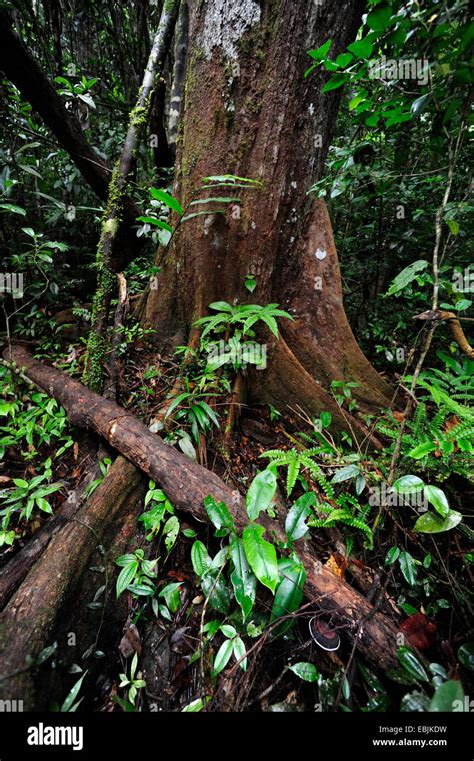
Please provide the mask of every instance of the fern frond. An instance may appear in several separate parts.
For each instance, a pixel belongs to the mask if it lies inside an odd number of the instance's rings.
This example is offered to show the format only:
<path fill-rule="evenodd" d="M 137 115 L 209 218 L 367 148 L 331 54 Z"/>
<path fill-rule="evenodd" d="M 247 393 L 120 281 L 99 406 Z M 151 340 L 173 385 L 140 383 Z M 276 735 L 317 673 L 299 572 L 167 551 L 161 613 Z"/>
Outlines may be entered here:
<path fill-rule="evenodd" d="M 326 520 L 322 522 L 322 528 L 329 528 L 341 523 L 361 531 L 366 537 L 371 548 L 373 545 L 373 533 L 371 529 L 363 520 L 356 518 L 346 511 L 341 509 L 334 509 Z M 313 521 L 311 521 L 311 525 L 313 525 Z"/>
<path fill-rule="evenodd" d="M 287 490 L 287 495 L 290 496 L 292 492 L 299 474 L 300 468 L 300 460 L 296 458 L 288 463 L 287 478 L 286 486 Z"/>

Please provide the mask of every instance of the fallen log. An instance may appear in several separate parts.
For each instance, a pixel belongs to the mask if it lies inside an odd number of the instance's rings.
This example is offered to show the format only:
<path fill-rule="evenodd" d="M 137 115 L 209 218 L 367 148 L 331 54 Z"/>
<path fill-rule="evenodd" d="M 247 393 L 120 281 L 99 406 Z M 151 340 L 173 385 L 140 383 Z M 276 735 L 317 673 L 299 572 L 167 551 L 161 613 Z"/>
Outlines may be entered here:
<path fill-rule="evenodd" d="M 128 505 L 133 504 L 144 495 L 143 479 L 137 481 L 133 476 L 136 471 L 133 465 L 122 458 L 117 458 L 109 470 L 109 478 L 104 479 L 90 499 L 52 539 L 38 561 L 0 615 L 0 698 L 22 700 L 25 710 L 46 710 L 45 695 L 37 694 L 32 673 L 29 667 L 29 658 L 35 659 L 44 648 L 53 643 L 63 607 L 76 599 L 79 582 L 83 573 L 91 564 L 91 559 L 110 527 Z M 76 617 L 73 610 L 72 621 Z"/>
<path fill-rule="evenodd" d="M 238 529 L 242 530 L 247 522 L 244 500 L 237 490 L 233 490 L 216 475 L 197 464 L 166 444 L 130 413 L 86 388 L 56 369 L 45 366 L 36 360 L 22 347 L 13 347 L 11 358 L 30 379 L 52 396 L 64 407 L 72 424 L 94 431 L 104 438 L 130 462 L 124 463 L 121 457 L 115 462 L 100 489 L 93 495 L 95 524 L 99 526 L 117 513 L 117 505 L 110 497 L 113 486 L 116 502 L 119 492 L 114 474 L 115 467 L 121 478 L 121 489 L 136 487 L 136 471 L 131 462 L 161 486 L 177 509 L 191 514 L 199 520 L 208 520 L 202 501 L 210 494 L 218 501 L 225 501 L 233 515 Z M 3 673 L 25 668 L 26 655 L 36 653 L 51 631 L 60 606 L 48 587 L 46 600 L 42 596 L 46 581 L 44 569 L 50 564 L 60 588 L 60 596 L 64 597 L 67 587 L 87 561 L 79 557 L 75 543 L 79 529 L 84 543 L 84 528 L 75 526 L 67 532 L 63 531 L 60 543 L 52 541 L 42 559 L 43 572 L 34 568 L 0 617 L 0 649 L 3 661 Z M 307 572 L 306 597 L 317 609 L 331 614 L 334 624 L 344 630 L 350 638 L 358 637 L 358 649 L 374 667 L 384 670 L 396 665 L 397 629 L 390 619 L 372 607 L 367 600 L 318 561 L 310 544 L 300 540 L 298 552 Z M 259 520 L 270 535 L 283 540 L 284 510 L 277 505 L 275 520 L 263 514 Z M 8 680 L 9 696 L 18 695 L 18 687 L 12 690 L 15 680 Z M 89 524 L 89 511 L 86 505 L 83 512 Z"/>

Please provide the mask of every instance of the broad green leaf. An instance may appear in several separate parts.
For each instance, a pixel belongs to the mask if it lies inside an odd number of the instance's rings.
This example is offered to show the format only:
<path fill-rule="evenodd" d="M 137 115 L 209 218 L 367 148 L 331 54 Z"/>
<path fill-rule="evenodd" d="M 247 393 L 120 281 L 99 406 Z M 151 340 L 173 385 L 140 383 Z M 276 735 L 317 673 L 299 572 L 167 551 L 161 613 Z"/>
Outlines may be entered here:
<path fill-rule="evenodd" d="M 119 557 L 115 560 L 116 565 L 120 566 L 118 567 L 123 567 L 127 566 L 135 561 L 135 556 L 133 553 L 129 553 Z"/>
<path fill-rule="evenodd" d="M 167 223 L 157 218 L 153 217 L 141 216 L 137 218 L 137 221 L 155 226 L 168 232 L 171 233 L 173 232 L 173 227 Z"/>
<path fill-rule="evenodd" d="M 299 662 L 289 667 L 289 669 L 294 673 L 301 679 L 308 682 L 315 682 L 318 678 L 318 672 L 316 668 L 312 663 L 304 662 Z"/>
<path fill-rule="evenodd" d="M 412 586 L 416 585 L 417 577 L 417 571 L 415 563 L 411 555 L 405 551 L 401 551 L 399 558 L 399 562 L 402 573 L 407 582 Z"/>
<path fill-rule="evenodd" d="M 353 59 L 353 55 L 350 53 L 343 53 L 339 55 L 338 55 L 335 61 L 336 65 L 342 68 L 346 68 L 351 62 Z"/>
<path fill-rule="evenodd" d="M 309 56 L 315 60 L 320 61 L 324 60 L 327 56 L 330 49 L 332 45 L 332 41 L 333 40 L 329 39 L 317 49 L 313 49 L 308 52 Z"/>
<path fill-rule="evenodd" d="M 458 301 L 455 303 L 454 308 L 457 311 L 463 311 L 469 308 L 473 303 L 471 300 L 467 299 L 462 299 Z"/>
<path fill-rule="evenodd" d="M 458 511 L 450 510 L 447 516 L 443 519 L 439 517 L 434 513 L 428 512 L 421 516 L 416 522 L 413 530 L 420 533 L 439 533 L 451 530 L 461 523 L 463 516 Z"/>
<path fill-rule="evenodd" d="M 393 564 L 399 558 L 400 552 L 399 548 L 395 546 L 388 551 L 384 562 L 385 562 L 386 565 Z"/>
<path fill-rule="evenodd" d="M 454 220 L 450 219 L 452 220 L 447 220 L 447 223 L 450 230 L 452 234 L 456 236 L 459 234 L 460 230 L 460 226 L 458 222 Z"/>
<path fill-rule="evenodd" d="M 358 95 L 351 99 L 349 103 L 349 110 L 352 111 L 358 106 L 365 101 L 366 96 L 360 95 Z"/>
<path fill-rule="evenodd" d="M 386 295 L 389 296 L 397 294 L 413 281 L 417 277 L 419 273 L 427 268 L 429 264 L 427 260 L 418 260 L 413 263 L 402 270 L 395 278 L 392 282 Z"/>
<path fill-rule="evenodd" d="M 213 524 L 218 530 L 224 528 L 231 530 L 234 530 L 234 521 L 230 512 L 224 502 L 217 503 L 212 496 L 207 496 L 204 501 L 204 505 L 209 518 Z"/>
<path fill-rule="evenodd" d="M 235 597 L 242 610 L 244 620 L 248 617 L 253 607 L 255 600 L 257 580 L 250 567 L 246 557 L 242 540 L 239 538 L 232 542 L 230 546 L 231 558 L 234 568 L 230 577 L 234 592 Z"/>
<path fill-rule="evenodd" d="M 359 475 L 359 469 L 356 465 L 352 464 L 351 465 L 338 469 L 331 481 L 331 483 L 341 483 L 348 480 L 355 478 Z"/>
<path fill-rule="evenodd" d="M 169 208 L 174 211 L 181 215 L 183 214 L 183 209 L 179 201 L 172 196 L 164 190 L 154 188 L 150 188 L 149 192 L 152 198 L 161 202 Z"/>
<path fill-rule="evenodd" d="M 211 561 L 207 550 L 205 546 L 201 541 L 197 540 L 193 544 L 191 551 L 191 559 L 194 570 L 197 576 L 202 577 L 209 568 Z"/>
<path fill-rule="evenodd" d="M 203 699 L 199 698 L 193 701 L 183 708 L 181 712 L 199 712 L 203 709 L 204 705 Z"/>
<path fill-rule="evenodd" d="M 367 37 L 357 41 L 349 45 L 347 49 L 352 53 L 358 58 L 370 58 L 373 50 L 373 46 Z"/>
<path fill-rule="evenodd" d="M 278 567 L 280 580 L 276 592 L 271 614 L 271 621 L 286 615 L 295 611 L 300 607 L 303 597 L 303 590 L 306 579 L 306 572 L 302 565 L 289 558 L 283 558 L 278 563 Z M 288 628 L 291 627 L 292 622 L 290 620 Z"/>
<path fill-rule="evenodd" d="M 163 535 L 165 538 L 165 546 L 168 553 L 170 552 L 175 543 L 178 536 L 180 525 L 178 518 L 175 516 L 171 516 L 166 522 L 163 528 Z"/>
<path fill-rule="evenodd" d="M 461 646 L 458 650 L 458 658 L 460 662 L 463 666 L 471 671 L 474 671 L 474 642 L 468 642 Z"/>
<path fill-rule="evenodd" d="M 397 657 L 400 664 L 405 671 L 411 676 L 418 680 L 429 682 L 430 678 L 423 664 L 416 655 L 413 650 L 405 646 L 401 646 L 397 652 Z"/>
<path fill-rule="evenodd" d="M 253 480 L 248 490 L 246 497 L 247 514 L 252 522 L 257 519 L 261 511 L 265 511 L 269 508 L 276 493 L 277 482 L 275 474 L 272 470 L 267 469 L 258 473 Z"/>
<path fill-rule="evenodd" d="M 456 680 L 448 680 L 438 686 L 430 704 L 430 712 L 463 712 L 465 709 L 464 691 L 461 682 Z"/>
<path fill-rule="evenodd" d="M 201 586 L 204 593 L 209 599 L 210 606 L 215 610 L 223 614 L 228 614 L 231 601 L 231 597 L 222 574 L 218 575 L 219 571 L 212 570 L 205 573 L 201 580 Z"/>
<path fill-rule="evenodd" d="M 218 570 L 225 565 L 229 556 L 229 548 L 225 545 L 216 555 L 213 559 L 210 566 L 210 570 Z"/>
<path fill-rule="evenodd" d="M 252 275 L 246 275 L 245 278 L 245 286 L 247 290 L 251 293 L 255 290 L 257 283 L 256 277 Z"/>
<path fill-rule="evenodd" d="M 116 593 L 117 599 L 122 592 L 126 590 L 129 585 L 131 584 L 137 573 L 138 569 L 138 562 L 139 561 L 135 560 L 123 568 L 119 575 L 117 579 L 116 586 Z"/>
<path fill-rule="evenodd" d="M 0 203 L 0 209 L 11 212 L 12 213 L 18 214 L 22 216 L 26 216 L 26 210 L 21 207 L 13 204 L 5 203 Z"/>
<path fill-rule="evenodd" d="M 229 303 L 222 301 L 218 302 L 214 302 L 210 304 L 209 303 L 209 308 L 215 311 L 232 313 L 233 310 L 231 305 Z"/>
<path fill-rule="evenodd" d="M 37 499 L 36 497 L 36 503 L 39 509 L 46 513 L 50 514 L 54 513 L 48 501 L 42 497 L 38 497 Z"/>
<path fill-rule="evenodd" d="M 338 73 L 331 77 L 327 83 L 323 87 L 321 91 L 325 93 L 337 89 L 345 84 L 347 80 L 347 75 L 342 73 Z"/>
<path fill-rule="evenodd" d="M 228 662 L 232 654 L 234 647 L 234 640 L 225 640 L 221 646 L 216 656 L 213 667 L 213 674 L 214 676 L 220 673 L 224 669 Z"/>
<path fill-rule="evenodd" d="M 287 538 L 291 542 L 298 540 L 306 534 L 308 530 L 305 520 L 312 514 L 312 511 L 308 505 L 307 495 L 302 495 L 295 503 L 289 511 L 286 518 L 285 525 L 285 530 Z"/>
<path fill-rule="evenodd" d="M 28 483 L 26 480 L 18 478 L 12 478 L 13 482 L 15 486 L 26 489 L 28 488 Z"/>
<path fill-rule="evenodd" d="M 251 523 L 243 530 L 243 545 L 247 559 L 257 579 L 274 593 L 279 577 L 275 546 L 262 538 L 265 531 L 264 527 L 257 524 Z"/>
<path fill-rule="evenodd" d="M 332 414 L 329 412 L 325 411 L 320 414 L 320 418 L 321 424 L 323 428 L 327 428 L 331 425 L 332 419 Z"/>
<path fill-rule="evenodd" d="M 392 13 L 391 7 L 388 5 L 384 5 L 377 8 L 368 14 L 366 23 L 369 28 L 377 32 L 382 32 L 386 30 L 391 23 Z"/>
<path fill-rule="evenodd" d="M 243 671 L 245 672 L 247 668 L 247 662 L 246 649 L 245 645 L 243 641 L 240 637 L 236 637 L 233 641 L 233 650 L 234 656 L 237 662 L 241 662 L 239 664 Z"/>
<path fill-rule="evenodd" d="M 183 583 L 179 582 L 175 582 L 168 584 L 159 591 L 158 597 L 163 597 L 171 613 L 176 613 L 181 604 L 181 600 L 180 589 Z"/>
<path fill-rule="evenodd" d="M 443 518 L 447 517 L 450 511 L 449 504 L 445 494 L 440 488 L 432 485 L 428 485 L 424 487 L 424 496 L 428 501 Z"/>
<path fill-rule="evenodd" d="M 397 493 L 402 494 L 410 494 L 420 492 L 424 487 L 424 483 L 422 479 L 417 476 L 411 475 L 405 475 L 398 479 L 393 483 L 393 488 Z"/>

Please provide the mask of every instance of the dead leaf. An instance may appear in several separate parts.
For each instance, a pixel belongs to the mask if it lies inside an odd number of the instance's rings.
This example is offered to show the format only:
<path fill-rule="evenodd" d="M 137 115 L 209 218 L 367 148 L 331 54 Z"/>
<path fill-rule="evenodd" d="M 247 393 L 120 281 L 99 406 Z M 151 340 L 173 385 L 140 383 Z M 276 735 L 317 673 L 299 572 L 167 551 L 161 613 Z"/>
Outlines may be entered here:
<path fill-rule="evenodd" d="M 325 564 L 325 567 L 332 572 L 332 573 L 340 578 L 344 578 L 344 575 L 348 565 L 348 561 L 341 553 L 335 553 L 330 556 L 328 560 Z"/>
<path fill-rule="evenodd" d="M 400 626 L 400 630 L 406 637 L 411 645 L 420 650 L 426 650 L 436 641 L 437 629 L 436 624 L 429 620 L 427 616 L 422 613 L 418 612 L 406 619 Z"/>
<path fill-rule="evenodd" d="M 132 623 L 128 623 L 124 628 L 124 634 L 119 645 L 119 650 L 124 658 L 128 658 L 135 653 L 141 654 L 141 642 L 139 633 L 137 627 Z"/>

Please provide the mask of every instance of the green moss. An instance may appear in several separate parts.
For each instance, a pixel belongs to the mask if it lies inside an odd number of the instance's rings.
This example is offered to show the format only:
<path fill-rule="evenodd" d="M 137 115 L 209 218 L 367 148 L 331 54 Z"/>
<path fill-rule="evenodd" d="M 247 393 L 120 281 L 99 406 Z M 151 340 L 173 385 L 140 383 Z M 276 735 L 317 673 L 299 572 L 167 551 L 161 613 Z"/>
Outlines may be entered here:
<path fill-rule="evenodd" d="M 114 238 L 118 230 L 119 225 L 119 221 L 116 217 L 112 219 L 109 219 L 103 222 L 102 229 L 104 233 L 110 235 L 110 237 Z"/>
<path fill-rule="evenodd" d="M 206 54 L 204 48 L 196 48 L 193 53 L 193 60 L 197 62 L 197 61 L 201 61 L 205 60 L 206 56 Z"/>
<path fill-rule="evenodd" d="M 151 104 L 151 98 L 153 94 L 153 89 L 142 104 L 138 105 L 142 97 L 142 87 L 140 90 L 137 104 L 130 114 L 129 124 L 139 131 L 148 121 Z"/>
<path fill-rule="evenodd" d="M 100 393 L 102 389 L 103 373 L 102 359 L 106 351 L 106 343 L 104 338 L 97 333 L 93 332 L 89 335 L 85 367 L 83 374 L 82 381 L 88 388 L 97 393 Z"/>

